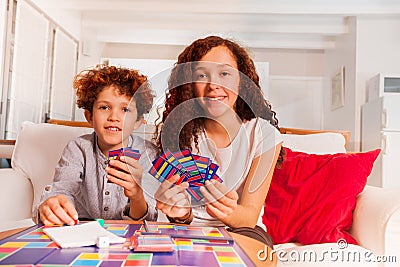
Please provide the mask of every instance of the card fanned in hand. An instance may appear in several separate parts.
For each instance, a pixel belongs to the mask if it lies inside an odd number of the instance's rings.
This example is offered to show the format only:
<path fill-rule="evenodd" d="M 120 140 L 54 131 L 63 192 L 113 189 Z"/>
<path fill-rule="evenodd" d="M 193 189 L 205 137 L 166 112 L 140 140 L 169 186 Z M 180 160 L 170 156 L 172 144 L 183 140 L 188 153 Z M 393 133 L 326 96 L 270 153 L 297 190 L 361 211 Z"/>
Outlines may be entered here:
<path fill-rule="evenodd" d="M 186 190 L 196 202 L 201 201 L 204 197 L 199 189 L 206 184 L 204 182 L 215 180 L 221 183 L 224 181 L 216 174 L 219 166 L 210 159 L 202 156 L 191 153 L 189 149 L 178 151 L 173 153 L 167 149 L 162 154 L 152 162 L 152 165 L 149 171 L 150 174 L 161 182 L 168 180 L 174 175 L 178 174 L 180 178 L 173 184 L 178 185 L 184 182 L 188 182 L 189 186 Z"/>

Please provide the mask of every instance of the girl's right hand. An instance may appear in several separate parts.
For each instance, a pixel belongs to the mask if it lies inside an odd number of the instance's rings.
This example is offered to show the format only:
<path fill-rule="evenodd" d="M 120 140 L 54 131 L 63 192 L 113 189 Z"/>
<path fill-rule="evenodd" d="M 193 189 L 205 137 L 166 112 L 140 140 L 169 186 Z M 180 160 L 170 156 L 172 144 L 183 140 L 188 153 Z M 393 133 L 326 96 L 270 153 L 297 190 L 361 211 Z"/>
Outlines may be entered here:
<path fill-rule="evenodd" d="M 189 197 L 186 190 L 190 185 L 186 182 L 179 185 L 175 185 L 173 184 L 181 178 L 176 174 L 169 179 L 162 182 L 155 194 L 156 201 L 156 208 L 161 211 L 168 216 L 174 218 L 179 218 L 184 216 L 190 213 L 191 209 L 190 204 Z"/>
<path fill-rule="evenodd" d="M 43 224 L 48 225 L 59 224 L 64 225 L 62 224 L 75 225 L 75 220 L 78 220 L 78 214 L 74 206 L 68 198 L 64 195 L 59 195 L 50 197 L 40 205 L 38 209 L 39 213 L 39 217 Z"/>

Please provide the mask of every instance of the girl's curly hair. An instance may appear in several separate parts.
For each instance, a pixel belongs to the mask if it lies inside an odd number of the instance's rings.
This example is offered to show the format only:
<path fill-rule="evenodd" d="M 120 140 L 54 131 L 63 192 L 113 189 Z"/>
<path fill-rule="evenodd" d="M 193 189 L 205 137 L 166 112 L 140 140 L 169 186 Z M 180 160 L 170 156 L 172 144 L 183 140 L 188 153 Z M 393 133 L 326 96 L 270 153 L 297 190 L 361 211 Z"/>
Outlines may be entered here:
<path fill-rule="evenodd" d="M 73 82 L 73 86 L 76 90 L 77 102 L 78 107 L 87 110 L 92 114 L 94 103 L 98 96 L 105 87 L 114 86 L 121 95 L 132 97 L 136 104 L 138 121 L 140 119 L 151 110 L 153 103 L 154 95 L 146 76 L 142 75 L 136 70 L 125 68 L 112 66 L 98 65 L 95 68 L 81 71 L 80 73 L 76 75 Z"/>
<path fill-rule="evenodd" d="M 239 96 L 235 104 L 236 113 L 243 122 L 258 117 L 268 120 L 271 124 L 279 130 L 276 114 L 272 109 L 270 103 L 264 99 L 261 88 L 259 84 L 259 77 L 256 71 L 254 63 L 244 48 L 232 41 L 216 36 L 210 36 L 203 39 L 199 39 L 195 41 L 190 45 L 178 56 L 178 60 L 171 72 L 168 84 L 168 89 L 166 93 L 166 98 L 165 109 L 162 115 L 162 120 L 157 124 L 157 128 L 154 137 L 155 141 L 161 153 L 167 148 L 173 151 L 190 148 L 193 141 L 198 148 L 198 137 L 204 129 L 204 125 L 205 119 L 199 111 L 200 109 L 184 105 L 183 110 L 181 105 L 179 112 L 172 112 L 177 106 L 187 101 L 195 98 L 192 74 L 195 66 L 195 62 L 200 61 L 202 57 L 208 53 L 213 48 L 219 46 L 224 46 L 230 50 L 237 63 L 240 76 Z M 283 162 L 284 150 L 281 149 L 278 161 L 278 167 Z M 168 123 L 165 122 L 168 117 Z"/>

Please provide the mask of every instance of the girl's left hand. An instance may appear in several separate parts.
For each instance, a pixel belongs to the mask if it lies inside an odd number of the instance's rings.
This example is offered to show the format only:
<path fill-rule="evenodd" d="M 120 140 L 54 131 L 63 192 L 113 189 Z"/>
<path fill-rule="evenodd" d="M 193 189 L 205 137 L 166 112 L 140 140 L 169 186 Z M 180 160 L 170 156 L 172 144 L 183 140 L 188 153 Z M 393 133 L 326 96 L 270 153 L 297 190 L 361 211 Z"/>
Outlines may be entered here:
<path fill-rule="evenodd" d="M 125 196 L 132 199 L 143 196 L 143 192 L 141 186 L 141 181 L 143 173 L 143 169 L 137 160 L 125 156 L 121 156 L 118 160 L 110 160 L 109 165 L 105 169 L 108 175 L 107 177 L 109 181 L 115 184 L 119 185 L 123 187 Z"/>
<path fill-rule="evenodd" d="M 238 193 L 234 190 L 230 190 L 225 186 L 219 182 L 215 181 L 205 181 L 205 187 L 201 187 L 200 190 L 204 196 L 206 204 L 206 210 L 209 215 L 223 222 L 225 218 L 231 215 L 236 209 L 238 205 L 237 203 L 238 199 Z"/>
<path fill-rule="evenodd" d="M 161 211 L 165 214 L 170 217 L 181 217 L 191 213 L 191 210 L 189 197 L 186 191 L 189 185 L 187 182 L 182 183 L 179 185 L 174 185 L 180 178 L 178 174 L 177 174 L 168 179 L 163 181 L 160 185 L 157 191 L 154 196 L 156 200 L 156 208 Z"/>

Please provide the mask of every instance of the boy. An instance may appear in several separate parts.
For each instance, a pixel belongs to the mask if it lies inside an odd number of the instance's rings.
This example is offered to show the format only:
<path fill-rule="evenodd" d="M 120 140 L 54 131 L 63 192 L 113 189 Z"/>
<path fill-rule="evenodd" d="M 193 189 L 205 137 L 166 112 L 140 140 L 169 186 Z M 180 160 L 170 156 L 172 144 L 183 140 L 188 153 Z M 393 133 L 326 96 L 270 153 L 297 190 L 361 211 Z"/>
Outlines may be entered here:
<path fill-rule="evenodd" d="M 35 213 L 45 225 L 54 224 L 63 224 L 74 225 L 77 219 L 94 219 L 99 218 L 110 219 L 157 220 L 157 212 L 152 193 L 158 186 L 154 178 L 148 176 L 147 172 L 143 172 L 143 166 L 145 170 L 150 168 L 151 160 L 155 157 L 154 147 L 151 143 L 131 134 L 133 130 L 139 128 L 143 121 L 143 115 L 149 112 L 152 106 L 154 96 L 145 76 L 141 75 L 135 70 L 110 66 L 98 66 L 94 69 L 83 71 L 75 77 L 73 85 L 76 90 L 78 108 L 83 108 L 85 117 L 94 129 L 92 134 L 83 135 L 69 142 L 65 148 L 57 166 L 53 183 L 44 189 L 38 209 Z M 139 150 L 142 155 L 138 161 L 124 155 L 117 160 L 108 160 L 108 151 L 127 147 Z M 149 193 L 145 198 L 144 192 Z"/>

